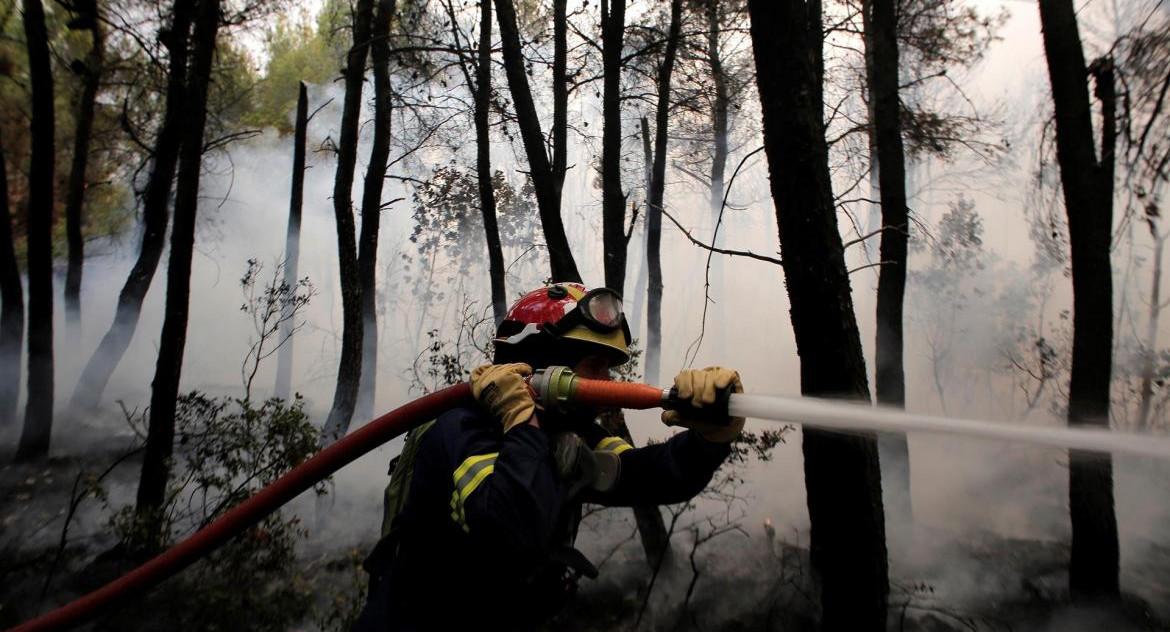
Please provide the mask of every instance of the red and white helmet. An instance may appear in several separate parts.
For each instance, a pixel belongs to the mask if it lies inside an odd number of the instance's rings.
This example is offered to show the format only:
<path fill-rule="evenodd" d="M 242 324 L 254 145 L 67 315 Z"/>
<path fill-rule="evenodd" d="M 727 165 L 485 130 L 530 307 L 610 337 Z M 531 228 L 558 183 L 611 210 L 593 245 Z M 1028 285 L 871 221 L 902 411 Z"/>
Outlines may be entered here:
<path fill-rule="evenodd" d="M 579 283 L 556 283 L 528 293 L 513 304 L 498 328 L 495 342 L 498 356 L 503 354 L 510 361 L 527 361 L 533 365 L 572 364 L 572 355 L 603 354 L 610 358 L 610 367 L 629 362 L 630 329 L 623 313 L 620 294 L 612 289 L 600 288 L 591 291 Z"/>

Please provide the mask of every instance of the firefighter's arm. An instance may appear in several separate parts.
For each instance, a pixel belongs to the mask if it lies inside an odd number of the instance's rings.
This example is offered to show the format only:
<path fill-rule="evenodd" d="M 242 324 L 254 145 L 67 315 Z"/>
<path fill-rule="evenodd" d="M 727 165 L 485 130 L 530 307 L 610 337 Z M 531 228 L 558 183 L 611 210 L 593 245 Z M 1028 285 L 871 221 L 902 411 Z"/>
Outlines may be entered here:
<path fill-rule="evenodd" d="M 702 491 L 730 452 L 730 444 L 706 441 L 694 431 L 690 430 L 673 435 L 667 442 L 635 448 L 621 438 L 610 436 L 601 440 L 594 450 L 617 452 L 621 461 L 619 477 L 614 487 L 606 492 L 587 490 L 582 497 L 583 501 L 612 506 L 629 506 L 673 504 L 689 500 Z"/>
<path fill-rule="evenodd" d="M 713 419 L 707 418 L 689 418 L 675 410 L 662 413 L 662 421 L 667 425 L 685 427 L 687 431 L 676 435 L 663 444 L 634 449 L 618 437 L 608 437 L 599 441 L 595 449 L 617 452 L 621 460 L 620 474 L 616 487 L 587 500 L 604 504 L 630 505 L 671 504 L 688 500 L 702 491 L 730 452 L 730 443 L 738 437 L 744 425 L 744 418 Z M 678 397 L 688 401 L 695 410 L 716 404 L 718 391 L 726 389 L 742 393 L 742 383 L 736 371 L 720 367 L 710 367 L 702 370 L 684 370 L 677 375 L 674 381 Z"/>

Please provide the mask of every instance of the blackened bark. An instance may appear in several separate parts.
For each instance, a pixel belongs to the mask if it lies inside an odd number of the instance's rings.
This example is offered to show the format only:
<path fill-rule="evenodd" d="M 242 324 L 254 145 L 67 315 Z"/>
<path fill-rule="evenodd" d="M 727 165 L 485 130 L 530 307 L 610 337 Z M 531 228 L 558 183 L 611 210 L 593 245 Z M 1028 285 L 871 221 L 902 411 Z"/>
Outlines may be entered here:
<path fill-rule="evenodd" d="M 1139 390 L 1139 407 L 1137 417 L 1137 428 L 1143 432 L 1149 430 L 1149 420 L 1154 392 L 1153 383 L 1156 376 L 1155 360 L 1156 356 L 1158 327 L 1163 306 L 1161 302 L 1162 261 L 1167 237 L 1159 233 L 1156 218 L 1147 218 L 1148 226 L 1155 245 L 1155 250 L 1152 259 L 1152 273 L 1146 337 L 1144 342 L 1145 348 L 1141 362 L 1141 380 Z"/>
<path fill-rule="evenodd" d="M 301 222 L 302 218 L 308 113 L 307 87 L 303 82 L 299 82 L 297 106 L 295 122 L 292 175 L 289 216 L 287 228 L 283 277 L 284 284 L 291 288 L 296 288 L 298 279 Z M 285 343 L 278 349 L 275 395 L 283 399 L 288 399 L 292 394 L 291 389 L 294 342 L 291 337 L 294 323 L 287 319 L 282 325 L 279 337 Z"/>
<path fill-rule="evenodd" d="M 1096 155 L 1087 80 L 1088 76 L 1072 0 L 1040 0 L 1040 16 L 1055 113 L 1057 154 L 1069 228 L 1074 299 L 1072 368 L 1069 389 L 1068 424 L 1109 428 L 1112 333 L 1112 294 L 1110 257 L 1115 129 L 1112 67 L 1107 59 L 1095 64 L 1103 117 L 1100 161 Z M 1113 493 L 1112 460 L 1110 455 L 1070 450 L 1070 512 L 1072 531 L 1070 570 L 1070 592 L 1075 600 L 1119 598 L 1119 545 Z"/>
<path fill-rule="evenodd" d="M 657 384 L 659 377 L 661 346 L 661 306 L 663 287 L 661 261 L 661 232 L 664 192 L 671 81 L 681 26 L 681 0 L 671 0 L 671 19 L 666 47 L 657 80 L 657 99 L 655 123 L 654 159 L 652 168 L 650 193 L 647 212 L 647 252 L 649 275 L 647 318 L 648 322 L 645 375 L 648 383 Z"/>
<path fill-rule="evenodd" d="M 626 272 L 627 244 L 625 233 L 625 215 L 626 197 L 622 190 L 621 175 L 622 134 L 621 115 L 621 87 L 622 53 L 625 23 L 625 0 L 602 0 L 601 7 L 603 53 L 603 131 L 601 164 L 603 197 L 602 205 L 603 219 L 603 255 L 605 286 L 623 292 Z"/>
<path fill-rule="evenodd" d="M 726 163 L 728 155 L 728 113 L 730 99 L 725 71 L 723 66 L 720 48 L 720 39 L 721 25 L 719 11 L 720 2 L 713 0 L 706 4 L 705 9 L 708 29 L 707 42 L 707 60 L 710 68 L 714 90 L 711 117 L 714 150 L 710 174 L 710 207 L 713 217 L 718 217 L 722 208 Z"/>
<path fill-rule="evenodd" d="M 16 422 L 21 376 L 21 355 L 24 332 L 24 300 L 21 278 L 13 241 L 11 217 L 8 199 L 7 171 L 2 150 L 0 153 L 0 302 L 0 381 L 0 430 Z"/>
<path fill-rule="evenodd" d="M 507 302 L 503 253 L 498 229 L 496 203 L 492 182 L 490 132 L 489 120 L 492 87 L 491 80 L 492 6 L 489 0 L 481 0 L 480 5 L 481 16 L 476 68 L 476 77 L 474 98 L 477 153 L 476 165 L 481 208 L 489 257 L 489 270 L 494 321 L 497 326 L 503 320 L 507 310 Z"/>
<path fill-rule="evenodd" d="M 512 0 L 495 0 L 501 36 L 505 71 L 513 101 L 538 205 L 542 228 L 548 248 L 553 281 L 581 282 L 581 278 L 570 249 L 561 216 L 561 186 L 564 176 L 564 167 L 562 163 L 559 172 L 554 169 L 555 161 L 562 151 L 567 115 L 562 107 L 558 107 L 560 86 L 564 85 L 563 68 L 559 80 L 554 72 L 554 160 L 552 164 L 545 149 L 545 139 L 538 119 L 525 68 L 515 10 Z M 554 5 L 554 38 L 563 37 L 564 22 L 565 0 L 555 0 Z"/>
<path fill-rule="evenodd" d="M 878 404 L 901 409 L 905 407 L 905 388 L 903 330 L 903 312 L 907 270 L 908 212 L 905 178 L 905 159 L 900 118 L 899 83 L 896 2 L 892 0 L 866 0 L 863 7 L 868 79 L 871 103 L 873 133 L 880 170 L 878 174 L 883 232 L 880 239 L 880 261 L 877 293 L 875 362 L 876 398 Z M 912 520 L 909 455 L 907 438 L 904 433 L 884 433 L 879 436 L 882 477 L 888 516 L 902 524 L 909 524 Z"/>
<path fill-rule="evenodd" d="M 568 93 L 567 64 L 567 0 L 553 0 L 553 27 L 554 53 L 552 70 L 553 124 L 551 131 L 552 141 L 552 178 L 556 192 L 558 210 L 562 199 L 563 185 L 567 170 L 567 116 Z"/>
<path fill-rule="evenodd" d="M 347 432 L 355 408 L 362 369 L 363 322 L 353 208 L 351 195 L 356 161 L 359 119 L 365 63 L 369 47 L 374 0 L 358 0 L 354 14 L 353 43 L 348 53 L 345 71 L 345 92 L 338 146 L 338 163 L 333 194 L 333 203 L 338 236 L 339 264 L 343 314 L 343 332 L 337 382 L 332 406 L 321 436 L 321 446 L 331 444 Z"/>
<path fill-rule="evenodd" d="M 822 98 L 823 80 L 821 5 L 818 0 L 749 0 L 751 31 L 763 120 L 765 143 L 791 309 L 790 313 L 801 365 L 801 387 L 803 395 L 865 401 L 869 399 L 865 365 L 853 307 L 829 173 Z M 885 631 L 888 588 L 884 522 L 876 441 L 872 433 L 839 434 L 805 428 L 803 435 L 806 486 L 811 527 L 811 558 L 822 584 L 822 629 L 832 631 Z"/>
<path fill-rule="evenodd" d="M 120 362 L 135 332 L 145 297 L 150 287 L 164 249 L 169 213 L 168 206 L 179 153 L 180 133 L 183 122 L 183 109 L 186 98 L 186 76 L 190 34 L 194 8 L 194 2 L 175 2 L 171 27 L 161 38 L 169 56 L 169 64 L 164 119 L 155 140 L 152 158 L 153 165 L 143 201 L 143 234 L 139 255 L 121 290 L 113 322 L 84 369 L 73 394 L 70 405 L 75 414 L 88 412 L 98 405 L 110 377 Z"/>
<path fill-rule="evenodd" d="M 80 294 L 84 255 L 84 244 L 82 230 L 83 219 L 82 215 L 86 185 L 86 175 L 97 93 L 99 88 L 103 54 L 103 39 L 95 1 L 80 2 L 75 5 L 78 13 L 70 25 L 91 30 L 92 48 L 85 61 L 74 61 L 73 68 L 82 78 L 83 86 L 75 127 L 72 162 L 67 186 L 65 210 L 68 247 L 68 262 L 64 294 L 66 323 L 67 328 L 75 338 L 79 340 L 81 311 Z"/>
<path fill-rule="evenodd" d="M 53 418 L 54 381 L 53 333 L 52 238 L 55 157 L 53 81 L 43 7 L 40 0 L 23 0 L 23 26 L 27 44 L 32 106 L 31 121 L 31 153 L 28 182 L 27 231 L 28 319 L 28 370 L 27 399 L 23 429 L 16 456 L 19 461 L 46 456 L 49 449 Z"/>
<path fill-rule="evenodd" d="M 189 309 L 190 282 L 209 87 L 220 14 L 219 0 L 200 0 L 197 5 L 192 43 L 191 65 L 186 88 L 186 104 L 180 139 L 180 150 L 167 277 L 166 305 L 152 390 L 148 430 L 135 510 L 149 530 L 143 543 L 148 549 L 161 544 L 165 535 L 160 532 L 159 510 L 163 507 L 169 474 L 169 461 L 173 450 L 176 406 L 187 332 Z"/>
<path fill-rule="evenodd" d="M 372 419 L 376 389 L 377 363 L 376 264 L 383 188 L 389 155 L 392 117 L 392 99 L 389 69 L 389 42 L 390 24 L 395 12 L 396 0 L 379 0 L 372 24 L 370 51 L 374 80 L 374 115 L 373 138 L 364 184 L 361 212 L 362 221 L 359 239 L 358 272 L 361 286 L 363 330 L 361 382 L 357 405 L 360 418 L 364 421 Z"/>

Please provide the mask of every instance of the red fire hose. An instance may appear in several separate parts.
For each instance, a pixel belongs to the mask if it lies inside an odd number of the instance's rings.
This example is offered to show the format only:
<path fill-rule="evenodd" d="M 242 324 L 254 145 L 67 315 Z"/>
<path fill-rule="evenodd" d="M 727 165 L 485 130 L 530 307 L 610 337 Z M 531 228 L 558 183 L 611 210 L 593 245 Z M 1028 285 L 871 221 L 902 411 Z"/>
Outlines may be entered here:
<path fill-rule="evenodd" d="M 191 536 L 114 581 L 60 608 L 13 628 L 8 632 L 42 632 L 68 629 L 88 621 L 104 610 L 115 606 L 171 577 L 341 468 L 377 447 L 452 408 L 474 404 L 469 385 L 462 383 L 430 394 L 383 415 L 334 443 Z M 665 401 L 663 391 L 650 385 L 581 379 L 565 371 L 561 386 L 544 388 L 546 392 L 556 389 L 562 391 L 562 396 L 583 404 L 643 409 L 661 406 Z M 538 397 L 540 388 L 534 381 L 533 387 Z"/>

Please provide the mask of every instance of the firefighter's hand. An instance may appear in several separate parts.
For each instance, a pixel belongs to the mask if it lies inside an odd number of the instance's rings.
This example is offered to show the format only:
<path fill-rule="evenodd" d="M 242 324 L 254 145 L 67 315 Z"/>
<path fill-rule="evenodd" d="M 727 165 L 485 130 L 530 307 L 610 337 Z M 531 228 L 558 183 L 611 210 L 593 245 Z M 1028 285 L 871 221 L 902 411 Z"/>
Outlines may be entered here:
<path fill-rule="evenodd" d="M 484 365 L 473 370 L 470 379 L 471 392 L 479 404 L 501 423 L 506 433 L 517 425 L 533 421 L 536 406 L 524 378 L 533 374 L 531 365 L 522 363 L 497 365 Z"/>
<path fill-rule="evenodd" d="M 743 393 L 743 387 L 739 374 L 734 370 L 721 367 L 709 367 L 701 370 L 683 370 L 675 377 L 674 384 L 680 399 L 689 401 L 692 406 L 699 408 L 716 402 L 718 390 L 730 388 L 733 393 Z M 708 441 L 726 443 L 737 439 L 746 421 L 743 417 L 731 417 L 725 425 L 701 419 L 689 419 L 678 411 L 663 411 L 661 418 L 664 424 L 675 426 L 679 426 L 691 429 Z"/>

